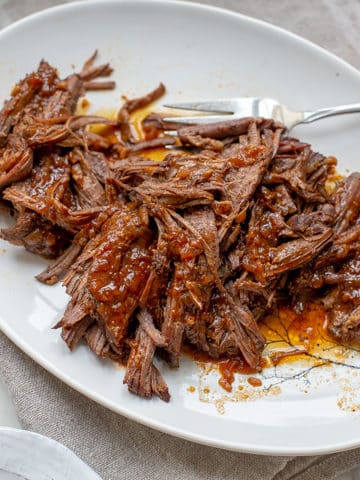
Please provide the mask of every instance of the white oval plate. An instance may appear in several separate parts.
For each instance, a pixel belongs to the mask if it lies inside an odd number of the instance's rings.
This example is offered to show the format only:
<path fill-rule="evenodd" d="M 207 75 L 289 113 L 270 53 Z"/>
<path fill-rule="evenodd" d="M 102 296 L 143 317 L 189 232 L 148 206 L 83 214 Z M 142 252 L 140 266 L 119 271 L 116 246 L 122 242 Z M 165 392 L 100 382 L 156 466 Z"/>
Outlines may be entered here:
<path fill-rule="evenodd" d="M 47 437 L 32 432 L 9 428 L 0 428 L 0 480 L 71 480 L 75 479 L 98 480 L 102 480 L 93 470 L 84 463 L 70 450 L 61 444 Z"/>
<path fill-rule="evenodd" d="M 119 105 L 120 93 L 130 95 L 141 94 L 163 81 L 168 88 L 167 101 L 245 95 L 274 97 L 296 109 L 306 109 L 359 101 L 360 74 L 352 67 L 311 43 L 268 24 L 223 10 L 190 3 L 133 0 L 124 2 L 101 0 L 69 4 L 45 11 L 14 24 L 0 33 L 0 98 L 4 100 L 12 86 L 21 76 L 35 68 L 41 57 L 58 66 L 62 74 L 70 73 L 73 65 L 79 66 L 96 47 L 101 54 L 101 59 L 110 61 L 115 70 L 117 91 L 91 95 L 92 107 Z M 223 448 L 262 454 L 305 454 L 326 453 L 360 446 L 360 416 L 339 408 L 339 387 L 357 372 L 341 368 L 334 374 L 324 375 L 314 371 L 312 384 L 317 378 L 319 385 L 309 390 L 295 385 L 285 386 L 278 395 L 262 396 L 254 401 L 236 401 L 222 397 L 215 378 L 212 385 L 214 396 L 199 394 L 199 389 L 211 382 L 204 377 L 195 363 L 185 359 L 178 371 L 163 371 L 173 397 L 168 405 L 158 400 L 147 401 L 129 394 L 122 384 L 123 372 L 108 362 L 99 361 L 84 345 L 71 354 L 57 332 L 49 329 L 62 315 L 67 299 L 61 286 L 50 287 L 42 285 L 32 278 L 45 267 L 46 262 L 20 249 L 1 242 L 0 311 L 0 327 L 19 347 L 45 368 L 74 388 L 103 405 L 134 420 L 171 434 L 194 441 Z M 323 152 L 339 156 L 342 169 L 359 169 L 359 115 L 327 120 L 294 132 Z M 188 391 L 190 385 L 197 387 L 195 394 Z M 343 379 L 332 381 L 334 375 Z"/>

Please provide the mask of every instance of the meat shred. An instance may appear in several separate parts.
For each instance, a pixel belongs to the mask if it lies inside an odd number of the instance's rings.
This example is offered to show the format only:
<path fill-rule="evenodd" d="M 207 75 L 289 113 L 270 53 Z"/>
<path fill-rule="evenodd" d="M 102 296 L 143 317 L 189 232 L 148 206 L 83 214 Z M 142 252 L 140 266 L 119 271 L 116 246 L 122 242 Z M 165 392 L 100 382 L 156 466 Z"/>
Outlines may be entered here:
<path fill-rule="evenodd" d="M 163 83 L 144 97 L 126 100 L 115 121 L 96 116 L 75 114 L 77 103 L 87 90 L 115 88 L 114 81 L 98 81 L 113 72 L 109 65 L 95 65 L 95 53 L 84 65 L 82 71 L 61 80 L 56 70 L 45 61 L 16 85 L 0 113 L 0 179 L 1 197 L 17 215 L 15 225 L 1 230 L 1 237 L 34 253 L 56 259 L 37 279 L 50 285 L 61 280 L 71 298 L 62 318 L 55 327 L 62 329 L 62 337 L 71 350 L 84 340 L 96 355 L 126 362 L 125 382 L 131 392 L 144 397 L 156 395 L 166 402 L 170 399 L 167 385 L 156 363 L 158 357 L 177 368 L 185 341 L 214 358 L 242 358 L 255 370 L 260 369 L 265 340 L 259 328 L 260 319 L 284 299 L 300 312 L 309 301 L 322 302 L 328 313 L 328 330 L 343 343 L 360 339 L 360 172 L 341 179 L 330 192 L 327 182 L 334 169 L 334 160 L 313 151 L 309 145 L 287 136 L 283 126 L 268 119 L 247 118 L 210 124 L 184 126 L 175 122 L 167 122 L 155 111 L 143 120 L 143 134 L 140 138 L 131 120 L 132 112 L 146 107 L 166 91 Z M 169 150 L 161 162 L 148 159 L 147 151 L 176 143 L 177 147 Z M 89 124 L 102 124 L 114 133 L 110 137 L 88 129 Z M 170 128 L 178 130 L 178 141 L 164 133 Z"/>

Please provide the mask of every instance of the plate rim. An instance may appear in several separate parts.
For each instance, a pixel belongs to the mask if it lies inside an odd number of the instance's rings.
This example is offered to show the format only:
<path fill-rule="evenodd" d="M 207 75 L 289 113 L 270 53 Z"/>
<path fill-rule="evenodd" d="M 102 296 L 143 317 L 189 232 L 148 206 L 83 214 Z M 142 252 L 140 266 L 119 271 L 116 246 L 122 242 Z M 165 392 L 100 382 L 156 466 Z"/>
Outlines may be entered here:
<path fill-rule="evenodd" d="M 102 406 L 114 412 L 141 424 L 175 437 L 212 447 L 238 452 L 262 455 L 285 456 L 297 456 L 326 454 L 349 450 L 360 446 L 360 433 L 358 439 L 339 443 L 334 442 L 330 445 L 316 448 L 290 447 L 246 444 L 246 441 L 236 442 L 225 440 L 217 440 L 204 434 L 197 434 L 152 419 L 147 416 L 143 416 L 130 410 L 126 406 L 120 405 L 93 391 L 65 374 L 56 366 L 14 332 L 8 324 L 0 317 L 0 330 L 23 352 L 44 369 L 78 392 Z M 185 0 L 151 0 L 151 4 L 166 5 L 172 5 L 179 8 L 186 7 L 228 16 L 253 25 L 253 26 L 286 36 L 304 47 L 309 48 L 339 64 L 351 74 L 360 80 L 360 71 L 349 63 L 323 47 L 301 36 L 269 22 L 224 8 Z M 30 23 L 34 20 L 42 19 L 57 13 L 79 8 L 91 8 L 100 5 L 143 5 L 149 7 L 149 0 L 89 0 L 85 1 L 78 0 L 71 2 L 54 6 L 31 14 L 14 22 L 0 30 L 0 43 L 3 36 L 8 32 Z"/>
<path fill-rule="evenodd" d="M 2 439 L 18 440 L 20 445 L 30 444 L 32 448 L 37 447 L 48 453 L 52 453 L 53 458 L 67 462 L 67 466 L 73 470 L 73 473 L 80 473 L 90 480 L 102 480 L 100 476 L 84 461 L 72 450 L 53 438 L 28 430 L 18 428 L 6 427 L 0 426 L 0 443 Z M 17 463 L 14 471 L 14 463 L 11 462 L 10 466 L 6 466 L 4 472 L 16 475 L 22 475 L 17 468 Z M 0 471 L 2 467 L 0 458 Z M 13 458 L 17 457 L 15 454 Z M 6 460 L 8 461 L 9 456 Z M 32 455 L 30 454 L 28 458 Z"/>

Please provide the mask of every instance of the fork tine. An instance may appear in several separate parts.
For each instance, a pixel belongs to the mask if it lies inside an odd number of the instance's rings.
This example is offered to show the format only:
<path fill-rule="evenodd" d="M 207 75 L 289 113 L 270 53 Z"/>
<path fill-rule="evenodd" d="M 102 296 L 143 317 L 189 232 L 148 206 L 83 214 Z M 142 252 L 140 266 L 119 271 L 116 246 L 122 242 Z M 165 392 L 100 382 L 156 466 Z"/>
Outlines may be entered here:
<path fill-rule="evenodd" d="M 189 145 L 167 145 L 166 144 L 165 149 L 175 151 L 198 151 L 201 150 L 197 147 Z"/>
<path fill-rule="evenodd" d="M 163 120 L 166 122 L 189 124 L 190 123 L 198 124 L 207 123 L 220 122 L 237 118 L 239 117 L 232 115 L 217 115 L 199 116 L 193 115 L 195 116 L 179 117 L 165 117 Z"/>
<path fill-rule="evenodd" d="M 215 100 L 207 100 L 191 102 L 186 102 L 170 103 L 163 105 L 168 108 L 191 110 L 228 113 L 233 113 L 240 99 L 217 99 Z"/>
<path fill-rule="evenodd" d="M 165 130 L 163 133 L 168 136 L 171 136 L 176 137 L 178 134 L 176 130 Z"/>

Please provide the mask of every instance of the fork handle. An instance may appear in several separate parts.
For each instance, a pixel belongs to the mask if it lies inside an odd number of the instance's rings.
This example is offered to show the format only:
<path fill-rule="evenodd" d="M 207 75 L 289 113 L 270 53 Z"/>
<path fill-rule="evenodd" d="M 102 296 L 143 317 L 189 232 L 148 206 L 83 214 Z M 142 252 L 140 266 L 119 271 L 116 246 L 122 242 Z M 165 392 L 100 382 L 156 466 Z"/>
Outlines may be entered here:
<path fill-rule="evenodd" d="M 360 103 L 356 103 L 354 104 L 342 105 L 334 107 L 329 107 L 321 109 L 311 112 L 304 112 L 304 116 L 303 120 L 298 123 L 311 123 L 318 120 L 329 117 L 339 115 L 351 113 L 360 113 Z"/>

